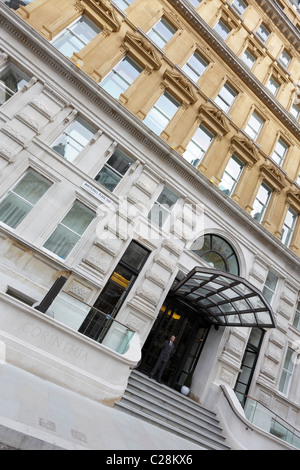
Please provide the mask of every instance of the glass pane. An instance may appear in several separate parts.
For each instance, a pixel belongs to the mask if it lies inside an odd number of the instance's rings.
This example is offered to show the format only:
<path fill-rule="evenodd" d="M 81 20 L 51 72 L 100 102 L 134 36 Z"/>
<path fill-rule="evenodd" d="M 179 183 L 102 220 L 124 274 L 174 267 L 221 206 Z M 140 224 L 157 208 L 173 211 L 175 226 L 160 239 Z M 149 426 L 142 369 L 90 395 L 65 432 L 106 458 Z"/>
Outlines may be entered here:
<path fill-rule="evenodd" d="M 90 20 L 87 16 L 83 15 L 79 21 L 74 24 L 71 28 L 72 31 L 86 44 L 90 42 L 96 35 L 100 33 L 101 29 Z"/>
<path fill-rule="evenodd" d="M 12 64 L 9 64 L 4 70 L 0 72 L 0 106 L 23 87 L 29 80 L 29 77 Z"/>
<path fill-rule="evenodd" d="M 32 205 L 21 199 L 17 196 L 11 193 L 0 203 L 0 220 L 11 227 L 15 229 L 26 216 L 30 211 L 32 209 Z"/>
<path fill-rule="evenodd" d="M 72 56 L 74 52 L 79 52 L 85 45 L 81 40 L 73 35 L 70 31 L 66 31 L 63 35 L 53 42 L 53 45 L 63 54 L 67 57 L 71 57 Z"/>
<path fill-rule="evenodd" d="M 33 205 L 40 199 L 50 186 L 51 184 L 50 182 L 39 175 L 31 171 L 29 171 L 15 187 L 13 192 L 19 195 L 25 199 Z"/>
<path fill-rule="evenodd" d="M 252 67 L 255 62 L 255 57 L 247 50 L 246 50 L 243 55 L 242 58 L 243 62 L 250 68 L 252 68 Z"/>
<path fill-rule="evenodd" d="M 79 118 L 71 124 L 66 130 L 57 140 L 54 144 L 52 148 L 58 153 L 68 160 L 72 162 L 81 151 L 90 141 L 95 133 L 96 130 Z"/>
<path fill-rule="evenodd" d="M 178 196 L 174 194 L 171 190 L 166 187 L 165 186 L 163 190 L 160 194 L 157 200 L 159 203 L 164 205 L 171 210 L 173 205 L 175 204 L 178 199 Z"/>
<path fill-rule="evenodd" d="M 66 258 L 77 242 L 79 240 L 80 236 L 71 231 L 67 228 L 59 224 L 58 226 L 49 238 L 44 245 L 45 248 L 54 253 L 60 257 L 64 259 Z"/>
<path fill-rule="evenodd" d="M 113 191 L 121 179 L 121 176 L 120 176 L 113 171 L 113 170 L 106 166 L 105 165 L 97 175 L 96 174 L 95 180 L 104 186 L 110 191 Z"/>
<path fill-rule="evenodd" d="M 9 7 L 15 10 L 16 10 L 21 6 L 25 6 L 31 3 L 34 0 L 4 0 L 4 4 L 5 4 Z"/>
<path fill-rule="evenodd" d="M 71 209 L 64 218 L 61 223 L 71 229 L 78 234 L 82 235 L 85 230 L 95 216 L 95 213 L 78 202 L 76 201 Z"/>
<path fill-rule="evenodd" d="M 208 65 L 206 61 L 198 54 L 194 53 L 188 61 L 183 67 L 183 71 L 193 80 L 196 82 L 202 74 L 207 66 Z"/>
<path fill-rule="evenodd" d="M 215 26 L 215 31 L 225 40 L 229 33 L 230 33 L 230 29 L 220 20 Z"/>
<path fill-rule="evenodd" d="M 258 35 L 262 40 L 264 42 L 266 41 L 270 33 L 268 29 L 263 25 L 261 25 L 258 30 L 257 33 Z"/>
<path fill-rule="evenodd" d="M 108 76 L 103 82 L 100 86 L 104 89 L 109 93 L 115 98 L 119 98 L 120 94 L 124 92 L 133 82 L 137 78 L 143 69 L 137 64 L 129 57 L 125 57 L 112 71 Z"/>
<path fill-rule="evenodd" d="M 176 30 L 163 18 L 149 31 L 148 35 L 153 41 L 156 44 L 162 49 L 169 40 L 175 34 Z"/>
<path fill-rule="evenodd" d="M 124 262 L 128 264 L 132 267 L 138 270 L 140 270 L 145 260 L 149 253 L 149 251 L 135 242 L 131 242 L 124 254 L 122 258 L 122 262 Z"/>
<path fill-rule="evenodd" d="M 107 163 L 108 165 L 117 171 L 120 175 L 124 176 L 127 171 L 132 163 L 133 161 L 130 157 L 123 152 L 119 150 L 116 150 L 112 156 L 109 159 Z"/>
<path fill-rule="evenodd" d="M 170 212 L 165 209 L 161 206 L 159 204 L 155 203 L 148 215 L 148 219 L 152 222 L 154 223 L 161 228 L 162 228 L 164 224 L 168 218 L 170 214 Z"/>

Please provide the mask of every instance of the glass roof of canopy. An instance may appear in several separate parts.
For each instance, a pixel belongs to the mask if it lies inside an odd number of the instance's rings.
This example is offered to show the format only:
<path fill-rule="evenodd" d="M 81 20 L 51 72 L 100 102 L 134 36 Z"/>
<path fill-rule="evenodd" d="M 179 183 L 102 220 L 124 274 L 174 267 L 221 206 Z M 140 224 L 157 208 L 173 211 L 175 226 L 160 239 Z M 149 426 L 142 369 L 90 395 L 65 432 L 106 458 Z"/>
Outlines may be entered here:
<path fill-rule="evenodd" d="M 213 269 L 196 267 L 174 286 L 170 293 L 174 300 L 186 305 L 195 312 L 203 317 L 205 323 L 217 326 L 262 327 L 272 328 L 276 326 L 275 318 L 271 307 L 260 291 L 243 278 L 226 272 Z"/>

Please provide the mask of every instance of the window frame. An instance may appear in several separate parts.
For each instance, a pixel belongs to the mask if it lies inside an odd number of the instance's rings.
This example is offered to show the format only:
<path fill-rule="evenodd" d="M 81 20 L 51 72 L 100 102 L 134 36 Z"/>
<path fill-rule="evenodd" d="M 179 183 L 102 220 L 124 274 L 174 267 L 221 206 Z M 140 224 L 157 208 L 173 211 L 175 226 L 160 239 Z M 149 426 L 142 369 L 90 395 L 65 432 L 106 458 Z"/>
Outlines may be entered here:
<path fill-rule="evenodd" d="M 103 186 L 108 190 L 112 192 L 116 189 L 126 175 L 130 168 L 134 163 L 134 159 L 129 156 L 126 152 L 119 148 L 116 148 L 112 154 L 111 154 L 97 174 L 94 178 L 95 181 Z M 118 177 L 119 177 L 119 180 L 115 185 L 113 189 L 111 189 L 103 183 L 98 181 L 96 178 L 97 178 L 103 170 L 104 172 L 106 168 L 108 168 L 110 172 L 111 172 Z M 126 171 L 122 174 L 115 168 L 111 165 L 109 163 L 110 160 L 114 157 L 116 153 L 120 155 L 121 157 L 124 156 L 129 160 L 127 161 L 131 160 L 131 162 L 128 167 Z"/>
<path fill-rule="evenodd" d="M 147 114 L 143 122 L 152 132 L 159 136 L 167 127 L 179 109 L 181 104 L 172 94 L 165 90 L 164 92 L 156 101 Z M 158 127 L 157 131 L 151 126 L 147 124 L 151 124 L 151 120 L 155 113 L 159 114 L 168 122 L 161 130 L 157 124 L 157 128 Z M 163 108 L 163 107 L 159 108 L 163 102 L 162 98 L 164 97 L 167 98 L 170 102 L 176 106 L 176 103 L 178 103 L 177 109 L 175 110 L 173 114 L 169 116 Z M 156 122 L 154 118 L 153 120 L 154 124 Z"/>
<path fill-rule="evenodd" d="M 269 303 L 271 305 L 274 300 L 278 286 L 279 282 L 279 276 L 278 276 L 270 269 L 268 272 L 262 291 L 262 292 L 266 299 Z M 269 280 L 272 276 L 276 280 L 274 289 L 271 288 L 270 285 L 266 284 L 268 283 L 268 278 Z M 268 293 L 272 296 L 267 295 Z"/>
<path fill-rule="evenodd" d="M 163 49 L 174 36 L 178 30 L 179 29 L 175 28 L 171 22 L 167 20 L 163 15 L 150 29 L 147 33 L 147 35 L 152 42 L 160 49 Z M 166 38 L 160 33 L 156 30 L 156 26 L 160 23 L 162 23 L 165 28 L 171 32 L 174 31 L 169 38 Z M 161 40 L 165 44 L 161 45 L 152 37 L 155 37 L 158 36 Z"/>
<path fill-rule="evenodd" d="M 256 142 L 260 134 L 265 123 L 265 120 L 255 111 L 254 110 L 249 118 L 247 123 L 245 127 L 245 131 L 248 136 L 255 142 Z M 251 119 L 255 120 L 259 125 L 259 128 L 257 132 L 256 132 L 254 127 L 251 125 L 250 124 Z M 248 127 L 253 132 L 254 136 L 254 138 L 253 136 L 247 132 Z M 258 119 L 255 118 L 257 117 Z"/>
<path fill-rule="evenodd" d="M 296 352 L 289 346 L 287 347 L 282 367 L 280 377 L 278 383 L 278 392 L 284 396 L 287 397 L 289 394 L 295 369 L 295 362 L 293 359 L 293 354 Z M 290 358 L 288 360 L 288 364 L 286 364 L 288 356 L 288 354 L 290 354 Z M 289 369 L 290 365 L 293 366 Z"/>
<path fill-rule="evenodd" d="M 271 158 L 278 166 L 282 167 L 286 157 L 289 150 L 289 145 L 280 137 L 279 137 L 274 148 Z M 279 145 L 284 148 L 284 152 L 282 155 L 277 151 L 276 150 Z M 274 157 L 274 155 L 275 153 L 278 158 L 279 162 L 276 161 Z"/>
<path fill-rule="evenodd" d="M 215 25 L 214 26 L 214 30 L 222 39 L 224 41 L 228 38 L 229 34 L 233 31 L 229 27 L 225 20 L 223 18 L 219 18 L 219 19 Z M 226 35 L 227 36 L 225 36 L 218 31 L 223 31 L 224 28 L 226 32 L 227 31 L 228 31 Z M 225 27 L 222 29 L 223 25 Z M 222 27 L 221 25 L 222 23 Z"/>
<path fill-rule="evenodd" d="M 99 85 L 103 89 L 115 99 L 119 99 L 122 94 L 126 92 L 128 88 L 132 85 L 142 72 L 143 71 L 143 67 L 127 53 L 122 59 L 118 61 L 102 80 Z M 115 75 L 117 75 L 122 81 L 122 83 L 126 84 L 125 88 L 120 87 L 122 90 L 118 96 L 116 96 L 108 91 L 105 87 L 107 83 L 109 83 Z M 123 75 L 124 71 L 122 71 L 122 64 L 126 61 L 135 69 L 140 68 L 138 75 L 129 83 Z M 134 63 L 138 67 L 135 68 L 130 62 Z"/>
<path fill-rule="evenodd" d="M 238 92 L 230 85 L 228 81 L 226 81 L 221 88 L 218 94 L 214 100 L 218 107 L 222 109 L 227 114 L 233 105 L 238 95 Z M 226 88 L 226 92 L 230 94 L 233 98 L 231 102 L 232 103 L 227 102 L 225 98 L 221 95 L 224 91 Z M 225 104 L 225 106 L 220 105 L 220 102 Z"/>
<path fill-rule="evenodd" d="M 251 214 L 254 219 L 259 223 L 262 223 L 264 219 L 266 212 L 272 196 L 272 188 L 269 186 L 263 181 L 260 186 L 257 192 L 254 202 L 253 206 L 254 206 L 256 201 L 263 207 L 263 210 L 259 213 L 259 217 L 257 218 L 255 217 L 254 210 L 255 210 L 253 207 L 253 210 Z M 264 203 L 259 199 L 258 198 L 259 191 L 263 186 L 265 190 L 266 189 L 269 190 L 268 193 L 267 201 Z"/>
<path fill-rule="evenodd" d="M 237 156 L 234 154 L 232 154 L 225 168 L 219 185 L 219 189 L 229 197 L 231 197 L 236 187 L 245 167 L 245 163 Z M 236 179 L 227 171 L 226 171 L 231 161 L 232 160 L 233 160 L 240 166 L 240 170 L 238 175 Z M 225 172 L 233 182 L 233 184 L 230 190 L 226 189 L 222 190 L 221 188 L 222 182 L 224 178 Z M 230 191 L 227 194 L 226 191 Z"/>
<path fill-rule="evenodd" d="M 256 34 L 261 41 L 265 44 L 269 38 L 271 34 L 271 32 L 266 26 L 264 23 L 261 23 L 258 28 L 256 32 Z M 260 30 L 263 29 L 268 33 L 265 39 L 264 38 L 260 33 Z"/>
<path fill-rule="evenodd" d="M 290 206 L 287 212 L 282 228 L 282 233 L 281 240 L 284 245 L 288 247 L 290 246 L 296 226 L 297 220 L 299 216 L 298 213 L 292 208 Z M 289 214 L 293 215 L 292 216 L 292 224 L 290 227 L 287 223 L 287 219 Z M 288 235 L 284 236 L 284 228 L 287 227 L 287 234 Z"/>
<path fill-rule="evenodd" d="M 185 151 L 182 156 L 187 161 L 193 166 L 197 168 L 198 166 L 201 162 L 212 144 L 214 139 L 216 136 L 205 124 L 201 123 L 197 128 L 189 142 L 187 146 Z M 195 139 L 196 134 L 199 132 L 200 129 L 210 140 L 208 145 L 207 148 L 203 148 L 199 145 Z M 189 151 L 189 146 L 190 146 L 193 145 L 198 148 L 199 148 L 202 153 L 202 155 L 198 156 Z M 191 161 L 186 157 L 190 154 L 195 156 L 195 159 L 191 159 Z"/>
<path fill-rule="evenodd" d="M 186 62 L 181 69 L 194 83 L 197 83 L 198 81 L 202 76 L 207 68 L 209 64 L 209 62 L 200 54 L 198 50 L 195 50 L 193 53 Z M 204 67 L 202 71 L 199 73 L 194 67 L 194 66 L 189 63 L 192 59 L 196 60 L 197 61 Z M 187 71 L 191 70 L 192 72 L 193 73 L 188 73 Z M 193 75 L 197 76 L 196 80 Z M 200 59 L 200 60 L 196 57 L 197 55 Z"/>
<path fill-rule="evenodd" d="M 175 191 L 171 190 L 169 186 L 165 184 L 157 196 L 151 207 L 149 211 L 148 210 L 147 218 L 150 222 L 156 225 L 160 230 L 164 229 L 166 223 L 171 221 L 170 220 L 171 216 L 180 198 L 180 197 Z M 159 202 L 159 198 L 163 195 L 164 191 L 168 191 L 173 196 L 176 198 L 175 201 L 172 206 L 168 208 L 164 206 L 164 203 Z M 157 225 L 156 221 L 151 219 L 151 214 L 153 210 L 155 212 L 158 206 L 158 210 L 162 209 L 164 210 L 160 213 L 166 212 L 167 216 L 164 220 L 159 220 L 159 222 Z"/>
<path fill-rule="evenodd" d="M 12 61 L 8 61 L 2 65 L 0 72 L 0 83 L 2 87 L 2 83 L 1 76 L 10 68 L 17 73 L 18 73 L 23 77 L 17 85 L 19 90 L 15 91 L 14 91 L 6 85 L 4 83 L 3 87 L 5 94 L 7 89 L 8 90 L 10 95 L 8 99 L 5 99 L 1 105 L 1 101 L 0 103 L 0 107 L 4 105 L 12 98 L 23 89 L 24 86 L 30 81 L 30 77 L 23 69 L 13 62 Z M 19 89 L 19 83 L 22 83 L 23 81 L 25 82 Z"/>

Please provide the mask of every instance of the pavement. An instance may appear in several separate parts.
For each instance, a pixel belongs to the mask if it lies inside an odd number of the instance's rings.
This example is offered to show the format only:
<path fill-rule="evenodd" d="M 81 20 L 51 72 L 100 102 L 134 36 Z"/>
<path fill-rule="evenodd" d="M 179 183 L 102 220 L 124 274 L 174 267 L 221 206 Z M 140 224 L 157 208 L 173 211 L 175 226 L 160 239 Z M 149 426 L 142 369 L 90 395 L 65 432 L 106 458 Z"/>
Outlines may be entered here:
<path fill-rule="evenodd" d="M 0 450 L 7 450 L 11 448 L 23 450 L 87 450 L 124 451 L 138 450 L 157 451 L 185 451 L 206 450 L 200 446 L 160 428 L 126 413 L 118 409 L 109 407 L 79 395 L 13 366 L 8 364 L 1 364 L 0 372 Z"/>

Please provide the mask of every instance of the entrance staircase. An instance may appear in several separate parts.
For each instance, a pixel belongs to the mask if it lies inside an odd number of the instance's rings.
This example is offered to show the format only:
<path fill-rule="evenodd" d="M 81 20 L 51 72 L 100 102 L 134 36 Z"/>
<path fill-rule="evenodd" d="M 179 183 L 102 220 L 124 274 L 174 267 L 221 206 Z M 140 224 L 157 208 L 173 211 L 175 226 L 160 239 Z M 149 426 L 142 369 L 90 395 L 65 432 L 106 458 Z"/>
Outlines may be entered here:
<path fill-rule="evenodd" d="M 208 450 L 228 450 L 231 448 L 226 444 L 224 435 L 215 414 L 189 398 L 174 390 L 149 378 L 145 375 L 135 369 L 130 376 L 127 388 L 120 402 L 115 402 L 115 408 L 139 418 L 197 444 L 201 447 Z"/>

